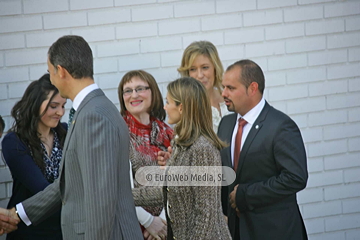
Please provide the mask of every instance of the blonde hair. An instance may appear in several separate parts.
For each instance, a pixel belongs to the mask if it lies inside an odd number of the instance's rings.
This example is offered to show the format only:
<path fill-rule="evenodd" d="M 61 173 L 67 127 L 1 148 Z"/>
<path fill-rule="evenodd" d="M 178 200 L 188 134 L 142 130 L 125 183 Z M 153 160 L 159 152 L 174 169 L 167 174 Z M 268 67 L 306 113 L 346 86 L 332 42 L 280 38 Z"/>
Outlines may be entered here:
<path fill-rule="evenodd" d="M 226 145 L 217 136 L 213 129 L 212 122 L 212 114 L 210 102 L 205 88 L 202 83 L 191 77 L 183 77 L 171 82 L 167 87 L 169 97 L 174 100 L 175 104 L 178 105 L 182 104 L 182 113 L 179 121 L 174 128 L 174 132 L 178 137 L 174 139 L 177 144 L 186 147 L 191 145 L 202 135 L 206 138 L 216 147 L 220 150 Z"/>
<path fill-rule="evenodd" d="M 207 41 L 197 41 L 190 44 L 185 50 L 183 54 L 180 67 L 176 70 L 180 73 L 182 77 L 189 77 L 189 71 L 194 61 L 197 56 L 202 55 L 207 56 L 214 66 L 215 72 L 214 86 L 216 87 L 221 95 L 222 84 L 221 86 L 222 77 L 224 70 L 221 62 L 216 48 L 211 42 Z"/>

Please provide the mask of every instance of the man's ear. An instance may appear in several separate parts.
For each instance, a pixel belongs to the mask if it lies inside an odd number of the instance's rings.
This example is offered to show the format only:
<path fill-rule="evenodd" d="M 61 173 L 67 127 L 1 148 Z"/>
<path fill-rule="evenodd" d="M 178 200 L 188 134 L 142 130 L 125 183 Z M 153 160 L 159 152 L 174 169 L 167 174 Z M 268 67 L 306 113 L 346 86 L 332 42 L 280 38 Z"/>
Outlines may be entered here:
<path fill-rule="evenodd" d="M 57 70 L 60 77 L 61 78 L 65 78 L 68 73 L 68 71 L 60 65 L 57 65 Z"/>
<path fill-rule="evenodd" d="M 251 82 L 251 83 L 248 88 L 249 91 L 250 89 L 250 95 L 254 95 L 258 90 L 258 83 L 254 82 Z"/>

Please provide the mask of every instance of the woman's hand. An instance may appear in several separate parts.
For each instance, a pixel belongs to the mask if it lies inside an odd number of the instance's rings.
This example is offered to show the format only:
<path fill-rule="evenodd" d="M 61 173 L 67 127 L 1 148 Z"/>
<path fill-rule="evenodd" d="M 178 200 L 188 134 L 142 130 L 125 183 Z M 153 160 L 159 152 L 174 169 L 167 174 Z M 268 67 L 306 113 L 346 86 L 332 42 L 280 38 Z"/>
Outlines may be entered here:
<path fill-rule="evenodd" d="M 157 216 L 155 216 L 152 222 L 148 228 L 146 228 L 146 230 L 144 233 L 144 237 L 148 240 L 156 239 L 159 240 L 163 240 L 166 238 L 167 234 L 167 224 L 164 220 Z"/>
<path fill-rule="evenodd" d="M 172 149 L 170 145 L 168 148 L 168 152 L 163 151 L 159 151 L 158 154 L 158 158 L 157 156 L 158 162 L 158 164 L 161 166 L 165 166 L 167 161 L 170 157 L 172 152 Z"/>

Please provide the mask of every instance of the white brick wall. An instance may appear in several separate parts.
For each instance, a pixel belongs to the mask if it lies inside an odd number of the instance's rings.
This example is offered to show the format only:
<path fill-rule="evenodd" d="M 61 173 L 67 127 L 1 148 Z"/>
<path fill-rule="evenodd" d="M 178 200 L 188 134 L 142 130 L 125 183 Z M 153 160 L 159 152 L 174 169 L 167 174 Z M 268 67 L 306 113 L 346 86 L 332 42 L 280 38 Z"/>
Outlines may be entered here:
<path fill-rule="evenodd" d="M 5 2 L 0 2 L 0 16 L 6 15 L 10 15 L 21 14 L 21 1 L 7 1 Z"/>
<path fill-rule="evenodd" d="M 27 14 L 41 13 L 54 12 L 65 11 L 69 10 L 68 0 L 23 0 L 24 9 L 24 13 Z"/>
<path fill-rule="evenodd" d="M 215 1 L 208 1 L 206 2 L 187 2 L 180 4 L 176 4 L 174 5 L 174 9 L 175 17 L 183 17 L 198 16 L 210 14 L 214 14 L 215 12 Z"/>
<path fill-rule="evenodd" d="M 229 0 L 227 1 L 216 1 L 216 7 L 217 13 L 237 12 L 239 12 L 251 10 L 255 10 L 256 8 L 256 0 Z"/>
<path fill-rule="evenodd" d="M 48 47 L 60 36 L 68 34 L 82 35 L 91 45 L 94 54 L 95 80 L 118 108 L 117 87 L 122 76 L 129 70 L 144 69 L 154 75 L 164 95 L 167 83 L 179 77 L 177 70 L 184 49 L 193 41 L 208 40 L 215 44 L 225 67 L 234 62 L 243 58 L 253 59 L 263 68 L 266 78 L 265 96 L 269 103 L 290 115 L 301 129 L 308 156 L 309 183 L 306 189 L 297 195 L 310 240 L 330 239 L 339 240 L 359 239 L 360 233 L 360 60 L 360 0 L 140 0 L 2 0 L 0 4 L 0 114 L 5 118 L 7 130 L 11 124 L 10 112 L 12 107 L 20 98 L 29 82 L 38 78 L 47 71 L 46 58 Z M 5 206 L 11 193 L 11 175 L 0 160 L 0 206 Z M 70 100 L 65 108 L 70 109 Z"/>
<path fill-rule="evenodd" d="M 360 153 L 356 152 L 358 153 L 353 153 L 345 154 L 347 153 L 330 156 L 326 156 L 324 159 L 324 164 L 325 170 L 340 169 L 342 169 L 354 167 L 359 167 L 360 165 L 360 161 L 358 161 L 360 158 Z"/>
<path fill-rule="evenodd" d="M 0 50 L 10 49 L 23 48 L 25 47 L 25 39 L 23 34 L 17 34 L 15 35 L 8 35 L 0 36 Z"/>
<path fill-rule="evenodd" d="M 132 10 L 132 21 L 142 21 L 160 19 L 164 19 L 173 18 L 173 7 L 169 5 L 164 5 L 166 6 L 158 6 L 142 8 L 136 8 Z"/>
<path fill-rule="evenodd" d="M 304 25 L 306 26 L 305 29 L 306 35 L 316 35 L 323 34 L 340 32 L 344 31 L 344 20 L 342 19 L 338 19 L 340 20 L 322 20 L 314 22 L 309 22 Z"/>
<path fill-rule="evenodd" d="M 117 27 L 116 28 L 116 37 L 117 39 L 134 38 L 145 37 L 152 36 L 156 36 L 158 31 L 157 23 L 142 23 L 140 24 L 136 24 L 124 25 Z"/>
<path fill-rule="evenodd" d="M 115 8 L 111 8 L 111 9 L 102 10 L 98 11 L 92 11 L 88 13 L 88 21 L 89 25 L 96 25 L 109 24 L 116 23 L 127 22 L 131 21 L 131 16 L 130 9 Z"/>
<path fill-rule="evenodd" d="M 316 52 L 308 54 L 308 65 L 310 66 L 321 65 L 325 65 L 337 63 L 346 62 L 347 60 L 347 51 L 348 50 L 344 49 L 337 50 L 332 50 Z M 351 53 L 354 51 L 352 50 L 349 52 Z"/>
<path fill-rule="evenodd" d="M 299 8 L 292 8 L 284 10 L 284 18 L 285 22 L 301 21 L 308 20 L 317 19 L 321 19 L 323 16 L 323 6 L 319 5 L 314 5 L 316 6 L 307 6 Z"/>
<path fill-rule="evenodd" d="M 244 26 L 253 26 L 271 24 L 277 23 L 281 23 L 283 19 L 283 15 L 282 10 L 278 9 L 280 10 L 271 10 L 258 12 L 254 12 L 244 13 Z"/>

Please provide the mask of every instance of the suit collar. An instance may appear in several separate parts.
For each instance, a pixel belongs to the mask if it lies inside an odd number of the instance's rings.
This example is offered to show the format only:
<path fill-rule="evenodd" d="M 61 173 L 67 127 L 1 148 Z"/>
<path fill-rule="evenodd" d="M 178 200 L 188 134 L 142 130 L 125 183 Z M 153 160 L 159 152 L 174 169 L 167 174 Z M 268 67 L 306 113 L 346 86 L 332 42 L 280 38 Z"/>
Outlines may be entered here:
<path fill-rule="evenodd" d="M 102 90 L 98 88 L 99 89 L 96 89 L 87 94 L 87 95 L 83 100 L 79 106 L 77 110 L 74 115 L 72 123 L 68 129 L 67 135 L 65 139 L 64 148 L 64 149 L 68 149 L 67 148 L 68 143 L 73 131 L 74 127 L 75 127 L 77 118 L 82 109 L 85 107 L 90 100 L 98 96 L 104 96 L 104 94 Z"/>
<path fill-rule="evenodd" d="M 227 156 L 226 157 L 222 157 L 222 161 L 223 160 L 225 165 L 229 167 L 233 168 L 232 161 L 231 152 L 232 136 L 235 125 L 237 121 L 237 114 L 235 113 L 225 116 L 225 118 L 229 119 L 225 123 L 228 125 L 226 128 L 222 128 L 224 138 L 221 140 L 224 140 L 230 144 L 230 146 L 224 149 L 225 152 Z"/>
<path fill-rule="evenodd" d="M 78 108 L 82 102 L 86 97 L 88 94 L 94 90 L 99 89 L 98 85 L 95 83 L 94 83 L 90 85 L 81 90 L 75 97 L 73 102 L 73 106 L 72 106 L 77 112 Z"/>
<path fill-rule="evenodd" d="M 259 101 L 255 107 L 254 107 L 243 116 L 242 116 L 239 114 L 237 114 L 237 120 L 242 117 L 242 118 L 246 120 L 247 123 L 253 125 L 256 120 L 260 114 L 263 109 L 265 105 L 265 99 L 262 97 L 260 101 Z"/>

